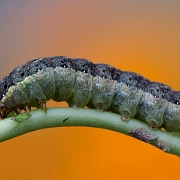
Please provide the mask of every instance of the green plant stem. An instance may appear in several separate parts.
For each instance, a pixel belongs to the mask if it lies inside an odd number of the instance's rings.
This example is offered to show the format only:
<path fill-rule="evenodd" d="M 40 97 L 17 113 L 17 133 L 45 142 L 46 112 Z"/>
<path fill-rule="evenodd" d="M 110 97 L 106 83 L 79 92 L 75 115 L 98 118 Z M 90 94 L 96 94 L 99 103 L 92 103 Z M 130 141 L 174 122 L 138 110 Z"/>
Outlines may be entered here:
<path fill-rule="evenodd" d="M 164 131 L 160 130 L 151 130 L 146 123 L 133 119 L 131 119 L 127 122 L 122 121 L 120 115 L 114 113 L 108 112 L 98 112 L 97 110 L 86 108 L 82 109 L 68 108 L 48 108 L 46 115 L 43 110 L 39 109 L 31 111 L 31 117 L 26 113 L 9 118 L 3 119 L 5 120 L 0 121 L 0 142 L 7 140 L 26 133 L 40 129 L 46 128 L 66 126 L 81 126 L 102 128 L 111 130 L 135 137 L 153 145 L 169 153 L 174 154 L 180 156 L 180 137 Z"/>

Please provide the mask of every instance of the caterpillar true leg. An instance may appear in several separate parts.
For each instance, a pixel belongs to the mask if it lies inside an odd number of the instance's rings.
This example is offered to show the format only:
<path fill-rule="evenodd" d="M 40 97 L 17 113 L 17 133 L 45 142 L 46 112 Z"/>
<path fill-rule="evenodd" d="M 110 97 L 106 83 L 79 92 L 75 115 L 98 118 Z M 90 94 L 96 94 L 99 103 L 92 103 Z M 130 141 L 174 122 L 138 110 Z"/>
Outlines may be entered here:
<path fill-rule="evenodd" d="M 27 113 L 30 114 L 31 107 L 30 107 L 27 105 L 25 105 L 24 108 Z"/>

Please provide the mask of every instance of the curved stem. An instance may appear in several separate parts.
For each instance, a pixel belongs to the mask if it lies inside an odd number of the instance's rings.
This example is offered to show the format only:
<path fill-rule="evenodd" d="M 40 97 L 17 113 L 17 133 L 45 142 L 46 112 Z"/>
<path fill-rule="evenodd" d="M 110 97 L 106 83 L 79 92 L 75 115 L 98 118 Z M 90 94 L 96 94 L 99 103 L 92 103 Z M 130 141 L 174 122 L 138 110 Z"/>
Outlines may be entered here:
<path fill-rule="evenodd" d="M 39 109 L 31 111 L 31 117 L 26 113 L 18 115 L 14 117 L 4 119 L 4 120 L 0 121 L 0 142 L 7 140 L 26 133 L 40 129 L 53 127 L 70 126 L 80 126 L 95 127 L 107 129 L 122 133 L 127 135 L 132 136 L 143 141 L 151 144 L 161 149 L 166 152 L 180 156 L 180 137 L 164 131 L 160 130 L 151 130 L 148 125 L 140 121 L 133 119 L 131 119 L 127 122 L 122 121 L 120 115 L 114 113 L 108 112 L 98 112 L 97 110 L 85 108 L 80 109 L 70 108 L 48 108 L 46 115 L 43 110 Z"/>

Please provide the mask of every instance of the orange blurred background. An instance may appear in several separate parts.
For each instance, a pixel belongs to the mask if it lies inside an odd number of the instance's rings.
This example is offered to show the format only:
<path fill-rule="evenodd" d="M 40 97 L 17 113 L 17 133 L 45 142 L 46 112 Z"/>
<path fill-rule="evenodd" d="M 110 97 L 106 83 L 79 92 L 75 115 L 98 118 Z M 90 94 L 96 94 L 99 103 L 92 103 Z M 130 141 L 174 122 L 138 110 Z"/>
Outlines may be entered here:
<path fill-rule="evenodd" d="M 80 57 L 88 59 L 95 63 L 100 62 L 110 64 L 123 70 L 127 70 L 136 72 L 154 81 L 162 82 L 171 86 L 176 90 L 180 90 L 179 75 L 180 67 L 180 2 L 175 0 L 169 1 L 153 1 L 127 0 L 97 1 L 69 0 L 65 1 L 51 0 L 25 1 L 21 0 L 0 1 L 0 80 L 14 68 L 34 58 L 57 55 L 65 55 L 71 57 Z M 103 129 L 72 127 L 66 128 L 55 128 L 36 131 L 7 141 L 0 144 L 0 179 L 7 180 L 19 180 L 23 179 L 30 180 L 42 180 L 51 179 L 55 180 L 64 179 L 68 180 L 77 179 L 105 179 L 176 179 L 180 171 L 180 158 L 173 155 L 167 154 L 152 146 L 119 133 Z M 57 103 L 52 101 L 48 103 L 48 107 L 54 107 L 64 105 L 63 103 Z"/>

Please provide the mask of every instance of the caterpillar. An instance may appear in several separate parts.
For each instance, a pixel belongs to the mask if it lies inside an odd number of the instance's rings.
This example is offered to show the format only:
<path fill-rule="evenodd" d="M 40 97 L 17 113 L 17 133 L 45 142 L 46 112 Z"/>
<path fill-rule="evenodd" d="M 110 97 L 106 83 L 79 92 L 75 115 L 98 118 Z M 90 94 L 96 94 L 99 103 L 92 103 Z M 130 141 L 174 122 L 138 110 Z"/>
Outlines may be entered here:
<path fill-rule="evenodd" d="M 12 110 L 19 114 L 23 110 L 30 112 L 31 107 L 42 107 L 46 112 L 46 101 L 52 99 L 55 101 L 66 101 L 70 107 L 82 107 L 87 106 L 102 111 L 111 111 L 122 115 L 122 120 L 128 121 L 131 118 L 136 118 L 149 124 L 154 129 L 163 127 L 166 131 L 180 132 L 180 92 L 175 90 L 168 86 L 157 82 L 152 82 L 139 74 L 133 72 L 123 71 L 107 64 L 95 64 L 88 60 L 79 58 L 71 58 L 64 56 L 55 56 L 49 57 L 35 59 L 17 67 L 7 76 L 0 81 L 0 116 L 2 119 L 7 117 Z"/>

